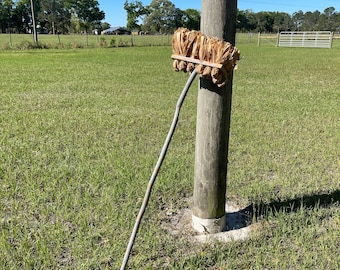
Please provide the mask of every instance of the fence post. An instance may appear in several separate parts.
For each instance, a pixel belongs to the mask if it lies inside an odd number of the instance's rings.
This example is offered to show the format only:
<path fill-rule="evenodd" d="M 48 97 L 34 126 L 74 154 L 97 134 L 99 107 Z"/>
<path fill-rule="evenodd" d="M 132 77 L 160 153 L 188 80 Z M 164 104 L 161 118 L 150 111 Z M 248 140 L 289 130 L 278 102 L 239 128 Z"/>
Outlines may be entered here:
<path fill-rule="evenodd" d="M 333 44 L 334 36 L 334 32 L 332 32 L 330 38 L 330 43 L 329 48 L 332 48 Z"/>
<path fill-rule="evenodd" d="M 225 226 L 226 179 L 227 171 L 227 161 L 229 134 L 231 108 L 232 86 L 233 72 L 228 75 L 226 86 L 219 87 L 208 80 L 200 77 L 198 95 L 196 137 L 195 166 L 195 176 L 192 215 L 192 226 L 196 231 L 211 233 L 221 232 Z M 205 36 L 212 36 L 225 40 L 235 45 L 237 0 L 202 0 L 201 30 Z"/>
<path fill-rule="evenodd" d="M 9 32 L 10 44 L 11 49 L 13 47 L 12 40 L 12 31 Z"/>

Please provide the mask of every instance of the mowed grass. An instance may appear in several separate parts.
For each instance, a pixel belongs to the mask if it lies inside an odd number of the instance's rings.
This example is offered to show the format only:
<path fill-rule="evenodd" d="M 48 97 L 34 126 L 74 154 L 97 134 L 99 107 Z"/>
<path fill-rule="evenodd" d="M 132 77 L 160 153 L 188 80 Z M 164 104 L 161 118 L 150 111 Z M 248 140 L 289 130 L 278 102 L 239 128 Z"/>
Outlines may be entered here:
<path fill-rule="evenodd" d="M 172 72 L 171 47 L 139 47 L 132 48 L 7 51 L 0 51 L 0 241 L 0 269 L 116 269 L 120 266 L 129 237 L 149 179 L 171 123 L 177 99 L 187 79 L 187 74 Z M 254 212 L 254 234 L 244 242 L 197 244 L 184 232 L 173 236 L 165 227 L 181 209 L 189 207 L 193 186 L 197 82 L 192 87 L 183 106 L 178 127 L 156 183 L 129 262 L 130 269 L 340 269 L 339 153 L 340 137 L 340 48 L 326 49 L 277 48 L 270 46 L 257 47 L 255 43 L 243 41 L 238 46 L 242 54 L 234 80 L 227 188 L 227 199 L 245 206 L 252 205 Z"/>

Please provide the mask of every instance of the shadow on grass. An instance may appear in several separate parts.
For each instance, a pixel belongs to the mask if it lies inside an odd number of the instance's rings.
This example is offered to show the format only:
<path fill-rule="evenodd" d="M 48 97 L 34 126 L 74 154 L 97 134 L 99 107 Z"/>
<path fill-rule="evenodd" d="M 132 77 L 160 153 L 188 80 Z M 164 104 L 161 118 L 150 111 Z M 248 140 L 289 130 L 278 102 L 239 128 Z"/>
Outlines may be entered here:
<path fill-rule="evenodd" d="M 278 213 L 287 213 L 296 212 L 302 208 L 308 209 L 312 209 L 316 207 L 328 207 L 336 204 L 340 202 L 340 190 L 336 190 L 336 191 L 329 193 L 310 195 L 304 196 L 300 198 L 292 199 L 284 201 L 275 201 L 268 203 L 255 203 L 248 206 L 236 212 L 227 213 L 227 220 L 235 221 L 228 224 L 226 230 L 228 231 L 236 229 L 240 229 L 248 226 L 262 219 L 266 219 L 270 216 L 274 216 Z"/>

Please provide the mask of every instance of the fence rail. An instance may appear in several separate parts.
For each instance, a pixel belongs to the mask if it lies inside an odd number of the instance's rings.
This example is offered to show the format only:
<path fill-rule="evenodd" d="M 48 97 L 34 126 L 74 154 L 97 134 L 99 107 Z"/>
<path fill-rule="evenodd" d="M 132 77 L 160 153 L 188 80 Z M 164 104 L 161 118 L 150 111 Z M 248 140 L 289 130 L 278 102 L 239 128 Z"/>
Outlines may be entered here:
<path fill-rule="evenodd" d="M 278 41 L 278 46 L 281 47 L 304 47 L 327 48 L 331 48 L 332 44 L 332 32 L 328 31 L 315 31 L 311 32 L 282 32 L 279 34 Z"/>

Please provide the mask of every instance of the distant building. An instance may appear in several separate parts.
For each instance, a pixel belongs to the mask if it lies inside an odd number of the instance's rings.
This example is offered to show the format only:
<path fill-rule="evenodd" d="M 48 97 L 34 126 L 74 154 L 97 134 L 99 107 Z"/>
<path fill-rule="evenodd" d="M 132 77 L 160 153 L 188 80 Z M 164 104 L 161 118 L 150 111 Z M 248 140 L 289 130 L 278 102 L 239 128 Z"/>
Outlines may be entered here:
<path fill-rule="evenodd" d="M 94 29 L 93 31 L 92 29 L 92 34 L 96 35 L 100 35 L 101 31 L 98 29 Z"/>
<path fill-rule="evenodd" d="M 141 35 L 141 32 L 143 32 L 137 29 L 135 29 L 131 31 L 131 34 L 134 35 Z"/>
<path fill-rule="evenodd" d="M 38 26 L 37 24 L 36 29 L 37 34 L 48 34 L 49 32 L 47 28 L 43 27 L 42 28 L 39 24 Z M 28 27 L 30 28 L 26 28 L 26 33 L 31 34 L 33 33 L 33 27 Z"/>
<path fill-rule="evenodd" d="M 125 28 L 121 27 L 111 27 L 101 32 L 101 35 L 127 35 L 131 34 L 131 32 Z"/>

